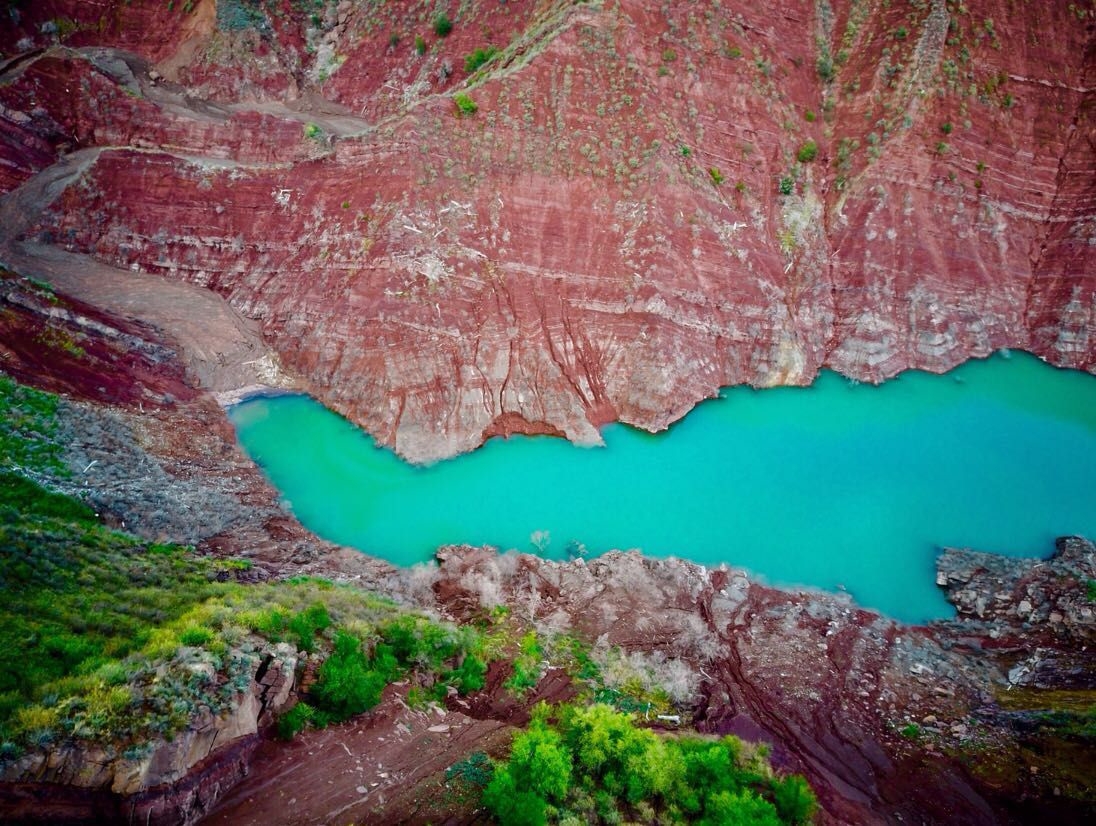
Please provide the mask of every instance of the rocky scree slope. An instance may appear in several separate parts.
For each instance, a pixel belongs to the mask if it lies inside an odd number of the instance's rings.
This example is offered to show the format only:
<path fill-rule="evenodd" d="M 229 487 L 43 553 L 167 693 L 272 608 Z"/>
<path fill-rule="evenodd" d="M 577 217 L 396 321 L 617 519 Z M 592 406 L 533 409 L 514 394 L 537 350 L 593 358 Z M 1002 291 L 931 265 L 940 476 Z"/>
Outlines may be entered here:
<path fill-rule="evenodd" d="M 547 432 L 596 443 L 599 425 L 616 419 L 657 431 L 726 384 L 808 384 L 823 366 L 875 382 L 908 368 L 943 370 L 1001 347 L 1028 348 L 1057 365 L 1096 368 L 1096 269 L 1092 266 L 1094 10 L 1062 2 L 1019 5 L 1004 0 L 788 2 L 761 9 L 738 3 L 563 2 L 469 3 L 450 11 L 453 32 L 436 36 L 431 5 L 238 1 L 189 3 L 165 12 L 156 2 L 81 4 L 56 0 L 25 9 L 5 36 L 1 97 L 5 187 L 26 186 L 59 152 L 103 146 L 62 189 L 44 192 L 23 250 L 49 244 L 157 278 L 181 280 L 213 290 L 251 320 L 303 386 L 411 460 L 426 461 L 472 449 L 494 433 Z M 499 53 L 481 68 L 465 67 L 465 55 L 492 45 Z M 468 94 L 477 110 L 463 116 L 452 98 Z"/>

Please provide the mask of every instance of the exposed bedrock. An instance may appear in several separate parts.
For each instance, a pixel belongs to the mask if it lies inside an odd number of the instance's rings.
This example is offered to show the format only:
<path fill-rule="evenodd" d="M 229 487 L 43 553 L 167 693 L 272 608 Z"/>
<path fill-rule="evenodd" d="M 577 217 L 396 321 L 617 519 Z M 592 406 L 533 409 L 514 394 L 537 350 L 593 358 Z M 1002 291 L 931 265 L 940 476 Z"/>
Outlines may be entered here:
<path fill-rule="evenodd" d="M 903 822 L 978 823 L 1028 822 L 1037 812 L 1015 802 L 1028 798 L 1053 807 L 1066 823 L 1084 820 L 1091 753 L 1064 775 L 1044 764 L 1044 776 L 1021 777 L 1012 786 L 986 778 L 986 768 L 1024 758 L 1014 748 L 1019 717 L 1004 712 L 997 699 L 1017 685 L 1089 690 L 1095 657 L 1085 652 L 1096 631 L 1084 584 L 1096 575 L 1096 550 L 1088 540 L 1067 537 L 1049 560 L 1001 560 L 995 555 L 952 549 L 943 554 L 937 568 L 961 614 L 956 620 L 919 628 L 903 626 L 853 605 L 846 597 L 816 592 L 788 593 L 753 582 L 744 572 L 726 568 L 709 569 L 676 559 L 654 560 L 633 552 L 612 552 L 587 562 L 555 563 L 524 555 L 498 555 L 491 549 L 443 548 L 434 590 L 439 609 L 468 620 L 499 603 L 543 629 L 575 632 L 601 646 L 619 646 L 640 670 L 653 674 L 680 700 L 692 705 L 692 722 L 700 729 L 769 741 L 779 764 L 808 775 L 825 810 L 824 822 L 864 823 Z M 1028 596 L 1041 606 L 1037 615 L 1003 597 L 996 599 L 996 612 L 979 620 L 967 616 L 966 591 Z M 1018 651 L 1022 639 L 1037 639 L 1038 657 Z M 1036 638 L 1019 636 L 1023 624 L 1042 623 Z M 1066 617 L 1051 617 L 1050 606 Z M 1068 781 L 1075 787 L 1060 797 Z"/>
<path fill-rule="evenodd" d="M 97 748 L 81 745 L 31 753 L 16 761 L 5 763 L 0 778 L 0 807 L 6 822 L 72 824 L 101 823 L 196 824 L 223 794 L 248 775 L 250 760 L 260 741 L 258 734 L 296 696 L 298 659 L 308 657 L 286 643 L 262 651 L 234 650 L 233 655 L 243 663 L 246 689 L 237 695 L 228 710 L 217 716 L 206 709 L 170 739 L 155 739 L 140 748 L 121 750 L 111 746 Z"/>
<path fill-rule="evenodd" d="M 967 4 L 786 3 L 779 9 L 702 3 L 662 8 L 627 0 L 619 4 L 521 3 L 472 5 L 457 18 L 454 34 L 418 55 L 411 42 L 420 27 L 412 4 L 395 4 L 383 26 L 366 6 L 349 6 L 314 25 L 291 14 L 271 17 L 255 44 L 200 10 L 163 30 L 178 48 L 139 46 L 106 25 L 98 37 L 83 27 L 59 49 L 9 64 L 1 96 L 9 188 L 76 146 L 106 146 L 62 192 L 43 192 L 24 254 L 51 244 L 154 279 L 182 280 L 215 291 L 259 326 L 267 342 L 310 391 L 410 459 L 422 462 L 472 449 L 488 436 L 518 431 L 562 434 L 577 442 L 597 442 L 599 426 L 613 419 L 660 430 L 724 385 L 808 384 L 823 366 L 874 382 L 908 368 L 942 370 L 1002 347 L 1026 348 L 1061 366 L 1096 369 L 1095 156 L 1092 138 L 1093 21 L 1057 2 L 1017 10 L 1003 0 Z M 490 42 L 502 53 L 472 77 L 462 70 L 463 54 Z M 449 93 L 460 90 L 476 100 L 476 115 L 458 117 Z M 90 46 L 137 48 L 141 59 Z"/>

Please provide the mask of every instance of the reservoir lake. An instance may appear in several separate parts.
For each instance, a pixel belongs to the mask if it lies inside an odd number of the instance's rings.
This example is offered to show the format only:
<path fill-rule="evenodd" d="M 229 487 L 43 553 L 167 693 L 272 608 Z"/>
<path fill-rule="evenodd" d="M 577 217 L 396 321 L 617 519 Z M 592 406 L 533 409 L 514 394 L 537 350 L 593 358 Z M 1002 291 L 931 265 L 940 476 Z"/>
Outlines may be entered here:
<path fill-rule="evenodd" d="M 260 466 L 304 525 L 327 539 L 406 566 L 427 560 L 444 543 L 488 544 L 563 559 L 582 545 L 590 557 L 611 549 L 638 549 L 652 556 L 677 556 L 703 564 L 739 567 L 770 584 L 848 591 L 858 604 L 910 623 L 953 615 L 935 582 L 934 560 L 940 546 L 967 547 L 1017 556 L 1047 556 L 1057 536 L 1076 533 L 1096 538 L 1096 376 L 1054 368 L 1025 353 L 1006 353 L 965 364 L 941 376 L 911 370 L 878 386 L 858 384 L 825 370 L 810 388 L 727 388 L 665 432 L 653 435 L 620 424 L 603 428 L 605 447 L 583 448 L 549 436 L 494 439 L 472 453 L 427 466 L 411 466 L 339 416 L 306 396 L 259 397 L 228 410 L 244 449 Z"/>

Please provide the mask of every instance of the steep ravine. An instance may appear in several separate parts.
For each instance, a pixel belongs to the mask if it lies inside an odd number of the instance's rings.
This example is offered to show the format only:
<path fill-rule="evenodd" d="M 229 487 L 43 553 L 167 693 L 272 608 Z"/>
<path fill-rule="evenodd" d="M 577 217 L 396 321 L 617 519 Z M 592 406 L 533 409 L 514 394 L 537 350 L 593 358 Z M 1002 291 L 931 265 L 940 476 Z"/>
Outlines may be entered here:
<path fill-rule="evenodd" d="M 223 414 L 207 394 L 190 386 L 175 344 L 154 331 L 63 297 L 51 298 L 35 283 L 8 276 L 3 283 L 5 371 L 66 393 L 62 433 L 74 478 L 53 483 L 86 496 L 108 522 L 153 538 L 192 542 L 207 553 L 247 558 L 254 579 L 309 573 L 350 581 L 462 621 L 481 621 L 499 603 L 544 634 L 570 632 L 599 646 L 617 646 L 655 682 L 668 684 L 697 728 L 772 742 L 780 766 L 807 774 L 819 794 L 827 822 L 1017 822 L 1051 811 L 1063 822 L 1083 822 L 1091 802 L 1084 751 L 1064 763 L 1036 723 L 1059 691 L 1091 692 L 1096 682 L 1091 647 L 1095 613 L 1083 585 L 1096 577 L 1096 549 L 1080 539 L 1062 544 L 1057 561 L 1009 560 L 956 551 L 941 559 L 939 579 L 961 612 L 958 621 L 911 629 L 857 608 L 845 597 L 771 590 L 738 571 L 616 553 L 583 563 L 560 564 L 483 549 L 451 548 L 439 552 L 439 568 L 399 572 L 365 555 L 315 540 L 284 512 L 258 470 L 241 454 Z M 218 727 L 242 735 L 207 754 L 198 747 L 158 764 L 170 775 L 147 772 L 135 786 L 131 767 L 106 763 L 88 772 L 85 755 L 67 753 L 0 788 L 0 807 L 19 820 L 84 821 L 93 811 L 109 821 L 124 810 L 142 822 L 194 822 L 203 816 L 278 821 L 289 810 L 302 822 L 326 822 L 334 804 L 347 816 L 373 817 L 380 810 L 393 822 L 426 822 L 440 812 L 420 805 L 449 764 L 466 751 L 501 748 L 506 736 L 500 725 L 521 722 L 524 711 L 502 690 L 500 674 L 486 693 L 451 702 L 443 717 L 407 712 L 397 692 L 372 715 L 331 731 L 309 734 L 289 751 L 256 735 L 270 718 L 248 703 Z M 567 676 L 551 667 L 534 699 L 568 697 Z M 17 343 L 39 340 L 44 324 L 55 331 L 50 341 L 80 340 L 83 352 Z M 986 777 L 986 769 L 1019 762 L 1040 770 L 1006 778 Z M 198 721 L 187 742 L 210 745 L 210 721 Z M 1027 710 L 1006 706 L 1009 687 L 1029 692 Z M 175 777 L 190 767 L 185 779 L 157 786 L 156 777 Z M 263 697 L 273 688 L 257 681 L 253 696 Z"/>
<path fill-rule="evenodd" d="M 471 451 L 490 435 L 542 431 L 589 443 L 613 419 L 661 430 L 725 384 L 806 384 L 825 366 L 873 382 L 910 367 L 940 371 L 1003 346 L 1028 349 L 1053 363 L 1096 372 L 1096 156 L 1091 125 L 1096 14 L 1084 4 L 849 0 L 776 4 L 519 1 L 462 3 L 450 38 L 434 37 L 424 3 L 323 3 L 315 19 L 290 0 L 42 2 L 14 4 L 0 26 L 0 264 L 0 371 L 64 394 L 72 481 L 111 524 L 251 561 L 256 579 L 312 573 L 355 582 L 459 620 L 475 620 L 500 601 L 527 623 L 616 645 L 680 687 L 695 726 L 772 741 L 778 760 L 816 785 L 827 823 L 1088 821 L 1093 814 L 1091 749 L 1066 749 L 1040 724 L 1061 690 L 1092 696 L 1094 612 L 1082 585 L 1096 576 L 1091 543 L 1062 541 L 1056 561 L 1003 562 L 958 551 L 941 560 L 939 581 L 960 611 L 957 621 L 907 629 L 834 596 L 773 591 L 737 572 L 619 554 L 567 565 L 467 548 L 442 550 L 438 568 L 407 572 L 314 538 L 295 521 L 238 446 L 213 396 L 273 383 L 307 390 L 413 461 Z M 197 766 L 185 781 L 122 799 L 105 789 L 44 784 L 42 771 L 3 786 L 0 804 L 22 817 L 191 822 L 201 817 L 284 819 L 290 797 L 302 823 L 328 820 L 332 799 L 347 818 L 375 816 L 377 799 L 360 793 L 362 765 L 336 763 L 345 750 L 384 748 L 399 767 L 430 753 L 434 761 L 405 788 L 374 769 L 364 780 L 390 790 L 388 820 L 436 820 L 413 799 L 459 752 L 500 747 L 504 723 L 523 719 L 496 679 L 491 692 L 447 708 L 445 749 L 395 692 L 374 716 L 307 737 L 289 753 L 251 733 Z M 491 43 L 502 53 L 478 75 L 463 71 L 464 55 Z M 451 95 L 462 90 L 478 103 L 476 115 L 458 117 Z M 567 697 L 567 679 L 550 670 L 541 693 Z M 305 772 L 292 770 L 301 749 L 314 750 Z"/>

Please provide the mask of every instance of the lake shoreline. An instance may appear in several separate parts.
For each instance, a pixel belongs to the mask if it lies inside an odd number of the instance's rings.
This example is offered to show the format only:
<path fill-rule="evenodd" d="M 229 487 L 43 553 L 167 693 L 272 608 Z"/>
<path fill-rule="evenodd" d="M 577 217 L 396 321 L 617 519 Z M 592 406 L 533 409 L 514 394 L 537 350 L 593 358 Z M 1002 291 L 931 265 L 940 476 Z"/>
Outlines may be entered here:
<path fill-rule="evenodd" d="M 655 558 L 677 556 L 707 565 L 727 564 L 752 571 L 775 586 L 849 592 L 859 604 L 910 623 L 949 617 L 950 609 L 930 582 L 936 556 L 942 547 L 971 547 L 1017 557 L 1067 534 L 1095 534 L 1096 449 L 1096 385 L 1087 374 L 1055 368 L 1028 354 L 1007 353 L 939 375 L 914 370 L 880 386 L 856 384 L 827 371 L 810 388 L 732 389 L 701 405 L 665 433 L 651 434 L 620 424 L 604 427 L 605 448 L 591 451 L 554 438 L 519 436 L 491 440 L 474 452 L 425 467 L 410 464 L 307 396 L 257 396 L 228 410 L 244 445 L 307 527 L 328 539 L 406 566 L 429 559 L 437 547 L 457 542 L 534 552 L 554 560 L 633 547 Z"/>

